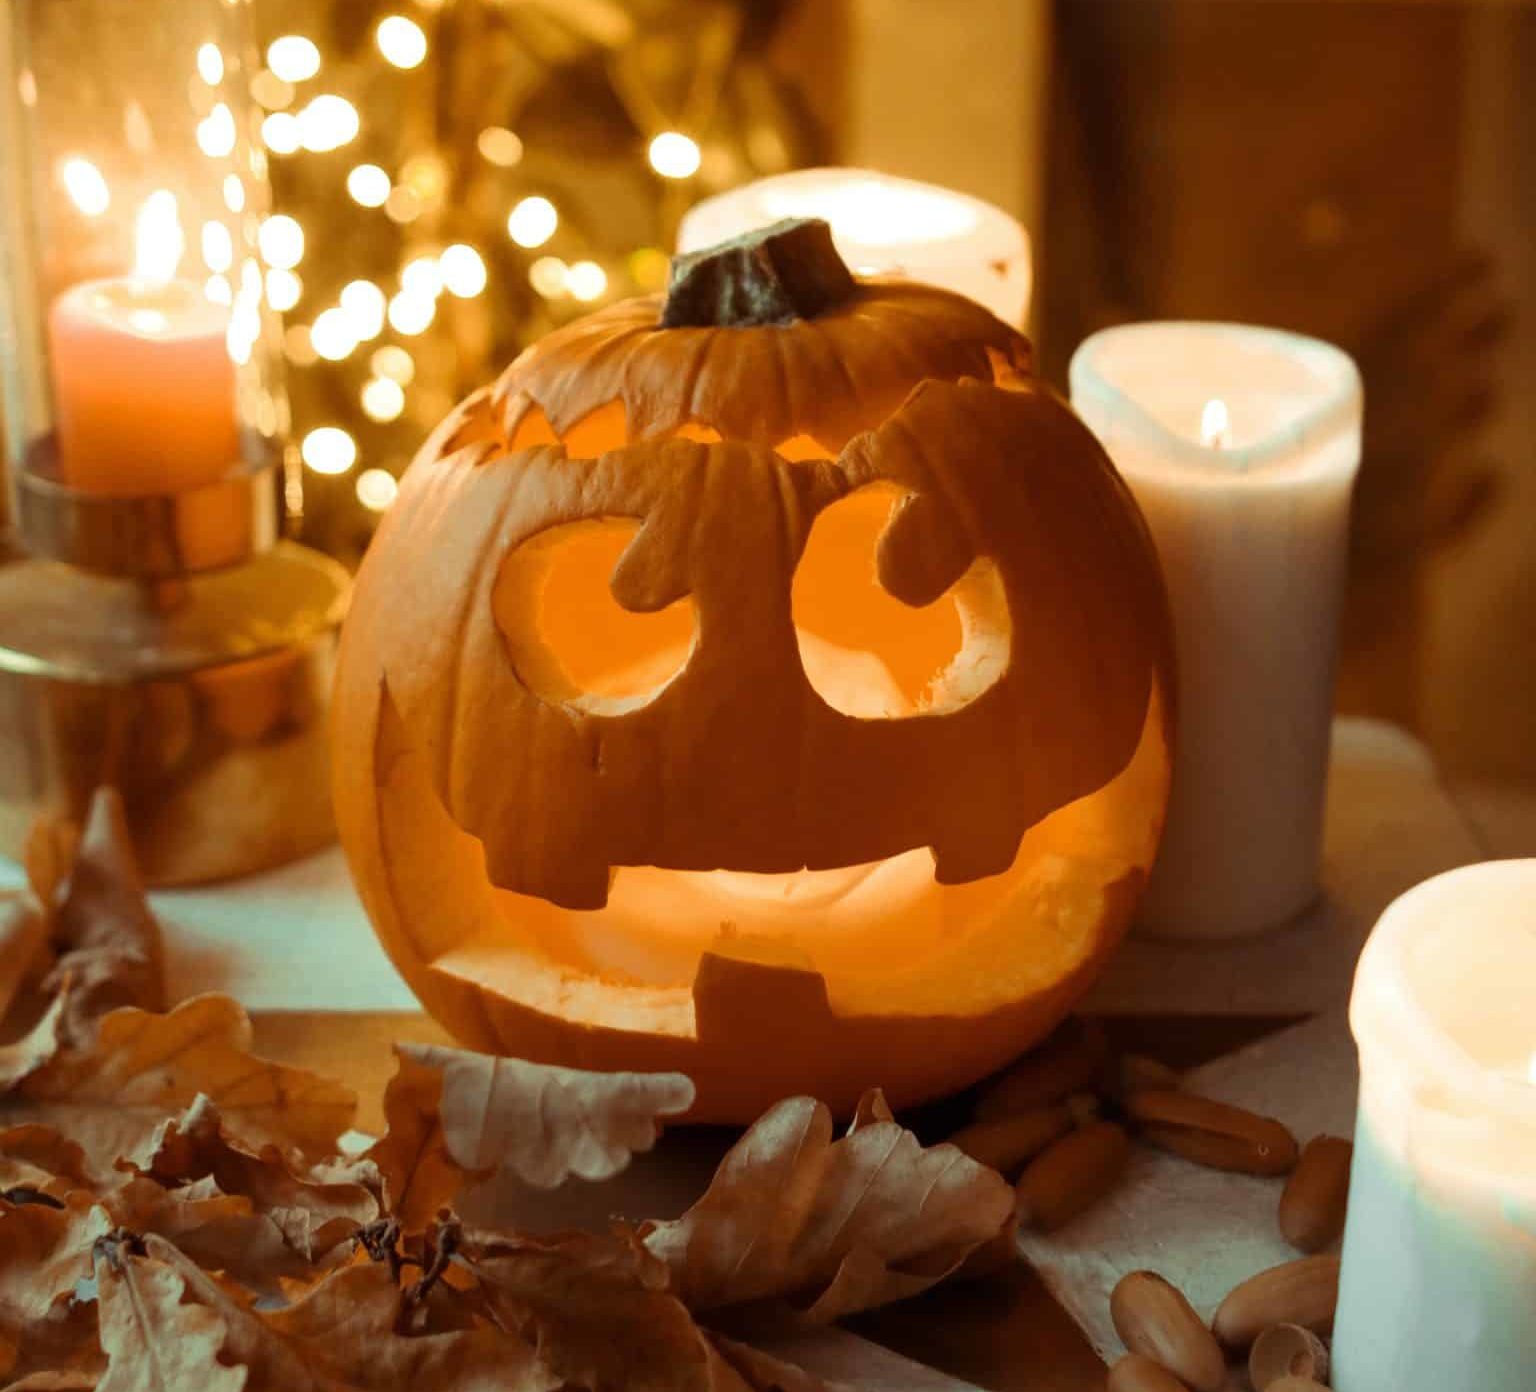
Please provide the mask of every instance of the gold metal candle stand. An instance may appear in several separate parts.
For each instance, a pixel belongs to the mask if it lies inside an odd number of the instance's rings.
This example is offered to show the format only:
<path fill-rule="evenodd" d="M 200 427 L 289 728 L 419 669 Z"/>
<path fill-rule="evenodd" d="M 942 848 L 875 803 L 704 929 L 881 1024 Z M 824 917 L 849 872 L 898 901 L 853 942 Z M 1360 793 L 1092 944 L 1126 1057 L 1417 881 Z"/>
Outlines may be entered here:
<path fill-rule="evenodd" d="M 30 826 L 41 813 L 80 816 L 94 787 L 108 782 L 121 790 L 139 860 L 150 883 L 166 885 L 231 877 L 274 865 L 321 847 L 332 837 L 324 721 L 337 629 L 349 591 L 346 571 L 327 557 L 278 537 L 283 472 L 276 460 L 181 493 L 136 497 L 90 495 L 64 486 L 50 466 L 33 461 L 14 470 L 13 517 L 23 555 L 0 566 L 0 853 L 19 857 Z"/>

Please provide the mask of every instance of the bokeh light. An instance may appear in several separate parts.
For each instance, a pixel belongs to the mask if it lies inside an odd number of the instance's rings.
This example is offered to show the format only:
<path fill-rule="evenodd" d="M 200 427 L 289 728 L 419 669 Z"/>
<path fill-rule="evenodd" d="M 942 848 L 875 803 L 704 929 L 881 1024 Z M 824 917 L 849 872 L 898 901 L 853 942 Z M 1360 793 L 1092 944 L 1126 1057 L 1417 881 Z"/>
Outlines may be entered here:
<path fill-rule="evenodd" d="M 608 281 L 606 273 L 600 265 L 590 260 L 583 260 L 572 264 L 566 272 L 566 288 L 577 301 L 590 302 L 598 299 L 607 291 Z"/>
<path fill-rule="evenodd" d="M 657 135 L 651 142 L 648 151 L 649 162 L 657 173 L 667 178 L 682 179 L 690 178 L 698 171 L 701 160 L 700 149 L 696 141 L 684 134 L 674 131 L 668 131 Z"/>
<path fill-rule="evenodd" d="M 350 171 L 347 178 L 347 190 L 352 199 L 364 208 L 381 208 L 389 198 L 391 187 L 390 177 L 383 168 L 375 164 L 359 164 Z"/>
<path fill-rule="evenodd" d="M 437 255 L 424 255 L 414 258 L 403 267 L 400 274 L 401 293 L 413 297 L 437 298 L 442 292 L 444 284 L 442 268 Z"/>
<path fill-rule="evenodd" d="M 390 64 L 400 69 L 411 69 L 420 65 L 427 55 L 428 47 L 427 37 L 421 27 L 407 17 L 397 14 L 385 17 L 377 26 L 375 37 L 379 50 Z"/>
<path fill-rule="evenodd" d="M 322 94 L 312 99 L 297 115 L 301 142 L 305 149 L 317 153 L 333 151 L 351 142 L 360 132 L 360 119 L 356 108 L 349 100 L 334 94 Z"/>
<path fill-rule="evenodd" d="M 436 311 L 435 300 L 429 296 L 414 295 L 403 292 L 389 300 L 387 314 L 389 325 L 398 333 L 407 336 L 423 333 L 432 324 Z"/>
<path fill-rule="evenodd" d="M 334 307 L 325 310 L 318 316 L 311 328 L 311 341 L 315 351 L 320 357 L 329 361 L 339 361 L 349 356 L 357 346 L 358 339 L 349 316 L 342 308 Z"/>
<path fill-rule="evenodd" d="M 237 135 L 236 126 L 232 111 L 226 103 L 220 102 L 215 105 L 210 112 L 198 125 L 196 131 L 196 140 L 203 153 L 211 158 L 223 158 L 232 153 L 235 147 Z"/>
<path fill-rule="evenodd" d="M 440 256 L 439 262 L 442 285 L 451 293 L 461 298 L 472 298 L 482 293 L 487 283 L 487 270 L 483 259 L 476 249 L 466 244 L 459 243 L 447 247 Z"/>
<path fill-rule="evenodd" d="M 481 155 L 489 162 L 500 167 L 509 168 L 519 163 L 523 155 L 523 142 L 513 131 L 501 126 L 491 126 L 482 130 L 477 137 L 477 147 Z"/>
<path fill-rule="evenodd" d="M 261 138 L 266 147 L 274 153 L 285 155 L 293 154 L 301 148 L 302 132 L 298 118 L 291 113 L 278 111 L 265 116 L 261 126 Z"/>
<path fill-rule="evenodd" d="M 512 208 L 507 225 L 509 237 L 519 246 L 530 249 L 540 247 L 552 237 L 558 226 L 558 213 L 552 202 L 545 197 L 534 195 L 522 199 Z"/>
<path fill-rule="evenodd" d="M 233 264 L 234 257 L 233 240 L 227 227 L 221 222 L 209 221 L 203 224 L 201 232 L 201 247 L 204 263 L 211 272 L 223 272 L 229 270 Z"/>
<path fill-rule="evenodd" d="M 559 257 L 545 256 L 535 260 L 529 268 L 529 281 L 536 292 L 546 298 L 556 298 L 566 294 L 567 265 Z"/>
<path fill-rule="evenodd" d="M 258 246 L 263 258 L 269 266 L 290 271 L 302 261 L 304 253 L 304 233 L 299 223 L 290 216 L 279 214 L 264 218 L 258 233 Z"/>
<path fill-rule="evenodd" d="M 383 330 L 386 314 L 386 297 L 378 285 L 368 280 L 359 279 L 348 283 L 342 290 L 339 297 L 340 308 L 346 315 L 358 340 L 366 341 L 377 337 Z"/>
<path fill-rule="evenodd" d="M 309 431 L 302 440 L 301 455 L 305 464 L 317 473 L 335 475 L 347 472 L 357 461 L 357 448 L 355 440 L 346 430 L 333 426 L 322 426 Z"/>
<path fill-rule="evenodd" d="M 369 365 L 374 375 L 391 380 L 402 386 L 410 385 L 415 375 L 415 363 L 411 354 L 405 349 L 397 345 L 386 345 L 376 350 L 370 358 Z"/>
<path fill-rule="evenodd" d="M 196 65 L 199 76 L 209 86 L 216 86 L 223 80 L 225 68 L 223 53 L 216 44 L 209 42 L 199 46 L 196 56 Z"/>
<path fill-rule="evenodd" d="M 111 201 L 110 190 L 104 177 L 94 163 L 82 157 L 76 156 L 64 159 L 60 167 L 60 178 L 69 197 L 83 214 L 93 217 L 106 213 Z"/>
<path fill-rule="evenodd" d="M 372 420 L 383 423 L 397 419 L 404 410 L 405 394 L 401 385 L 392 379 L 384 377 L 375 377 L 366 382 L 361 393 L 361 403 L 364 413 Z"/>
<path fill-rule="evenodd" d="M 321 69 L 321 52 L 311 39 L 298 35 L 284 35 L 273 41 L 267 49 L 267 63 L 272 72 L 285 81 L 298 82 L 314 77 Z"/>
<path fill-rule="evenodd" d="M 380 512 L 387 510 L 396 499 L 399 489 L 398 481 L 386 469 L 370 468 L 360 473 L 356 481 L 356 493 L 360 502 L 371 511 Z"/>
<path fill-rule="evenodd" d="M 267 301 L 274 310 L 285 312 L 295 307 L 301 298 L 303 286 L 300 277 L 291 271 L 282 269 L 271 269 L 266 274 L 265 283 Z"/>

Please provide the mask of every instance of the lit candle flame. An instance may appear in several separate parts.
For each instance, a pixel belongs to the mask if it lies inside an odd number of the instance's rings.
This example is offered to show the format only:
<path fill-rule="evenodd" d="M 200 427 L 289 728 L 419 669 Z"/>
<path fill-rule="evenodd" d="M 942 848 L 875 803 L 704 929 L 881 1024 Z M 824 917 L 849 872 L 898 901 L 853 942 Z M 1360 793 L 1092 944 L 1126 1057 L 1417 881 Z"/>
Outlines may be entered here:
<path fill-rule="evenodd" d="M 134 274 L 137 279 L 162 284 L 173 280 L 184 253 L 185 237 L 179 220 L 177 200 L 169 190 L 157 190 L 149 195 L 139 211 L 136 221 Z"/>
<path fill-rule="evenodd" d="M 1206 402 L 1201 414 L 1200 427 L 1201 442 L 1205 448 L 1222 449 L 1229 445 L 1230 417 L 1229 409 L 1222 398 L 1211 398 Z"/>

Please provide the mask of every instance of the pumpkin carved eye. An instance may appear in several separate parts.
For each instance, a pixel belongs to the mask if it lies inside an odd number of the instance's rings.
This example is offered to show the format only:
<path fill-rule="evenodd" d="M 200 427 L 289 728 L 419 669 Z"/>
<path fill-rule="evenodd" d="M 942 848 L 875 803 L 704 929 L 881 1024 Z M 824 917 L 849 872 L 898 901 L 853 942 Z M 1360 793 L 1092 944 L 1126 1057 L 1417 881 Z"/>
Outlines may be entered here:
<path fill-rule="evenodd" d="M 610 586 L 614 568 L 641 526 L 638 518 L 600 517 L 552 527 L 518 546 L 503 565 L 492 595 L 492 608 L 520 682 L 541 699 L 592 714 L 617 716 L 649 704 L 683 670 L 692 651 L 696 626 L 693 602 L 685 598 L 654 612 L 638 613 L 619 606 Z"/>
<path fill-rule="evenodd" d="M 927 604 L 914 605 L 897 598 L 880 583 L 876 556 L 896 511 L 910 495 L 892 483 L 871 483 L 823 509 L 814 523 L 792 586 L 793 614 L 803 667 L 813 689 L 833 710 L 863 720 L 957 711 L 995 683 L 1007 667 L 1011 631 L 1007 604 L 997 567 L 989 557 L 976 557 L 952 587 Z"/>

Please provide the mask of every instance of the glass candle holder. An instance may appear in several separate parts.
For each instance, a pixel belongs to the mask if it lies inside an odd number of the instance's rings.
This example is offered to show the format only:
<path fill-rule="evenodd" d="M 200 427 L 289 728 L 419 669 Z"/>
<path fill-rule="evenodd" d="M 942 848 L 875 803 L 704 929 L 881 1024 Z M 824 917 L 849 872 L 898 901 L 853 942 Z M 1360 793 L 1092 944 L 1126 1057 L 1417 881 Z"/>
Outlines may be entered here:
<path fill-rule="evenodd" d="M 113 553 L 111 532 L 180 553 L 148 564 L 194 569 L 228 562 L 270 543 L 287 421 L 280 375 L 279 332 L 265 306 L 263 260 L 283 262 L 285 222 L 267 218 L 266 173 L 248 88 L 255 61 L 246 0 L 11 0 L 0 23 L 0 327 L 7 344 L 3 370 L 6 440 L 19 526 L 28 549 L 116 572 L 137 570 L 131 555 Z"/>
<path fill-rule="evenodd" d="M 1025 325 L 1033 286 L 1029 237 L 1020 222 L 999 208 L 959 192 L 864 169 L 816 168 L 769 177 L 705 200 L 688 211 L 679 227 L 678 252 L 689 253 L 785 218 L 818 217 L 831 224 L 835 244 L 844 261 L 859 275 L 893 274 L 967 295 L 1016 328 Z"/>
<path fill-rule="evenodd" d="M 1536 971 L 1536 860 L 1511 860 L 1467 867 L 1433 878 L 1399 898 L 1383 915 L 1359 961 L 1349 1018 L 1359 1050 L 1361 1089 L 1334 1348 L 1334 1386 L 1342 1392 L 1528 1392 L 1536 1380 L 1536 1014 L 1531 1010 Z"/>
<path fill-rule="evenodd" d="M 1176 758 L 1167 827 L 1142 907 L 1142 926 L 1164 936 L 1214 939 L 1246 935 L 1279 926 L 1317 898 L 1339 619 L 1346 572 L 1350 500 L 1360 457 L 1362 397 L 1359 375 L 1349 355 L 1326 343 L 1270 329 L 1218 323 L 1146 323 L 1108 329 L 1085 340 L 1070 364 L 1072 403 L 1104 445 L 1138 500 L 1158 548 L 1173 609 L 1179 676 Z"/>

